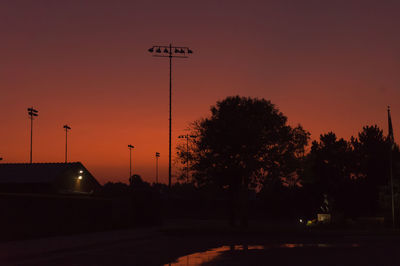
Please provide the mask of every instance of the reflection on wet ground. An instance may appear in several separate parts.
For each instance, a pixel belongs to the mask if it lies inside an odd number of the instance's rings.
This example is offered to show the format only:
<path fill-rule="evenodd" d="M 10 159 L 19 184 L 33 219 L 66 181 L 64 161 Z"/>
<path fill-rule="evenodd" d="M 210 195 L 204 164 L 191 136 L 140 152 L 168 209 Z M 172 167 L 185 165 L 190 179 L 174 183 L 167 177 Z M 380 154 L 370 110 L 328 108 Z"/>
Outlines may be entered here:
<path fill-rule="evenodd" d="M 225 252 L 241 251 L 256 250 L 279 249 L 294 248 L 338 248 L 336 247 L 345 248 L 358 248 L 360 244 L 337 244 L 315 243 L 311 244 L 293 243 L 282 243 L 284 244 L 268 245 L 237 245 L 223 246 L 216 248 L 210 249 L 206 251 L 194 253 L 189 255 L 183 256 L 179 258 L 175 261 L 164 265 L 166 266 L 201 265 L 212 261 Z"/>

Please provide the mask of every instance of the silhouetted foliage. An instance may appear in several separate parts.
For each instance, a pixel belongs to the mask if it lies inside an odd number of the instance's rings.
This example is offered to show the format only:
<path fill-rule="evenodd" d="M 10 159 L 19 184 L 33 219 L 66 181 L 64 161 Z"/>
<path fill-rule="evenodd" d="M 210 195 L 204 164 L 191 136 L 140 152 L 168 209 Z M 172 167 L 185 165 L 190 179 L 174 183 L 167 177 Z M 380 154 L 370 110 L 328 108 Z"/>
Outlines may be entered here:
<path fill-rule="evenodd" d="M 342 139 L 337 139 L 336 135 L 332 132 L 320 136 L 320 141 L 313 141 L 310 153 L 307 155 L 301 176 L 302 182 L 305 189 L 310 191 L 316 204 L 311 207 L 317 210 L 323 194 L 328 194 L 334 201 L 334 211 L 343 213 L 350 217 L 359 216 L 384 215 L 388 210 L 390 206 L 390 190 L 389 169 L 390 144 L 380 128 L 376 126 L 365 126 L 356 139 L 353 136 L 349 142 Z M 400 158 L 398 146 L 395 146 L 393 153 L 393 159 L 394 165 L 398 164 Z M 395 187 L 398 187 L 398 171 L 395 167 L 393 172 Z"/>
<path fill-rule="evenodd" d="M 150 186 L 151 185 L 147 182 L 143 181 L 143 180 L 140 175 L 132 175 L 131 179 L 129 180 L 131 181 L 130 184 L 133 188 L 145 188 L 143 187 L 149 188 Z"/>
<path fill-rule="evenodd" d="M 255 99 L 236 96 L 227 98 L 222 101 L 217 102 L 216 106 L 211 107 L 211 116 L 207 118 L 194 122 L 191 134 L 198 137 L 192 141 L 190 160 L 193 173 L 192 177 L 195 184 L 200 187 L 205 186 L 215 186 L 221 188 L 229 188 L 234 205 L 245 212 L 247 207 L 241 206 L 247 201 L 249 188 L 261 187 L 266 182 L 270 180 L 276 180 L 280 183 L 286 177 L 293 175 L 300 167 L 299 159 L 303 154 L 310 135 L 300 126 L 293 128 L 287 124 L 287 118 L 269 101 L 262 99 Z M 186 160 L 187 154 L 180 149 L 178 154 L 182 160 Z"/>
<path fill-rule="evenodd" d="M 102 188 L 101 195 L 108 197 L 118 197 L 126 195 L 129 193 L 129 188 L 127 184 L 119 182 L 115 183 L 111 182 L 107 182 Z"/>
<path fill-rule="evenodd" d="M 220 187 L 227 186 L 237 186 L 242 183 L 251 186 L 262 185 L 267 178 L 278 179 L 285 177 L 299 169 L 298 158 L 303 155 L 310 134 L 300 126 L 293 128 L 287 125 L 287 118 L 269 101 L 262 99 L 255 99 L 236 96 L 227 98 L 211 108 L 211 117 L 194 122 L 192 135 L 198 136 L 193 140 L 191 150 L 192 169 L 194 173 L 193 177 L 196 185 L 214 184 Z M 178 155 L 185 162 L 186 152 L 178 151 Z"/>
<path fill-rule="evenodd" d="M 354 193 L 351 188 L 353 182 L 352 175 L 354 167 L 354 155 L 351 144 L 342 138 L 338 139 L 332 131 L 328 133 L 320 136 L 320 141 L 313 141 L 310 153 L 307 156 L 304 167 L 305 167 L 302 178 L 302 184 L 313 193 L 314 203 L 313 207 L 316 213 L 322 202 L 324 193 L 332 199 L 333 211 L 346 211 L 353 201 L 352 197 Z"/>
<path fill-rule="evenodd" d="M 358 134 L 358 138 L 352 138 L 351 141 L 354 148 L 355 159 L 356 161 L 355 175 L 357 176 L 357 181 L 358 193 L 361 200 L 360 205 L 364 213 L 370 214 L 380 212 L 382 211 L 382 203 L 379 198 L 382 191 L 386 190 L 386 193 L 390 193 L 389 190 L 390 181 L 389 176 L 389 170 L 390 168 L 389 161 L 391 149 L 391 145 L 388 138 L 383 135 L 383 131 L 378 126 L 374 125 L 375 126 L 365 126 L 362 131 Z M 399 160 L 399 150 L 396 144 L 392 153 L 395 166 Z M 394 178 L 398 180 L 398 172 L 394 167 Z"/>

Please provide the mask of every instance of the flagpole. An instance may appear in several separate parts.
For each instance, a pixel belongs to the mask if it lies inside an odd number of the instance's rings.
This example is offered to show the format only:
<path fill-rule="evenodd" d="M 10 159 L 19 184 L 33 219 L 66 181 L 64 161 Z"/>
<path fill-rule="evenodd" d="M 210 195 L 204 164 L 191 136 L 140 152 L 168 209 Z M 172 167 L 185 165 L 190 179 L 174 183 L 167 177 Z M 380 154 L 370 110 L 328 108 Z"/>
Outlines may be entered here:
<path fill-rule="evenodd" d="M 393 178 L 392 159 L 393 148 L 394 142 L 393 130 L 390 113 L 390 106 L 388 106 L 388 118 L 389 138 L 390 144 L 389 163 L 389 167 L 390 167 L 389 171 L 391 187 L 392 215 L 392 221 L 393 229 L 395 229 L 395 218 L 394 199 L 394 195 Z"/>

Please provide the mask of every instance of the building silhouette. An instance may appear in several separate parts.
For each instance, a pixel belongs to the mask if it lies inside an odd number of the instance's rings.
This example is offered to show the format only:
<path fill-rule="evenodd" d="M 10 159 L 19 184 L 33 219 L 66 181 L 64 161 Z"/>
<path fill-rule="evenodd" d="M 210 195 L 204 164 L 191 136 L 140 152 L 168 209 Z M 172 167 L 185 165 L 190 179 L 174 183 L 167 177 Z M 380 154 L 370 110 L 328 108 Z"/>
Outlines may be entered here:
<path fill-rule="evenodd" d="M 79 162 L 73 162 L 69 163 L 12 163 L 0 164 L 0 192 L 7 193 L 29 193 L 52 194 L 69 194 L 90 195 L 100 191 L 101 187 L 99 183 L 87 169 Z"/>

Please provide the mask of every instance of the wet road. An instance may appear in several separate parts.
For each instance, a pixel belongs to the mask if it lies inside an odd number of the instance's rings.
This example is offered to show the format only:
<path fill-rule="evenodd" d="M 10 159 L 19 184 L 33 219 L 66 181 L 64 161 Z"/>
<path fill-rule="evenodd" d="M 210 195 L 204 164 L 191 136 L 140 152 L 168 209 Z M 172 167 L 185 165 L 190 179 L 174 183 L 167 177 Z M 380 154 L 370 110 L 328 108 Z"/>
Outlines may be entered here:
<path fill-rule="evenodd" d="M 169 265 L 197 265 L 201 264 L 208 265 L 400 265 L 400 235 L 378 234 L 347 235 L 331 234 L 323 236 L 300 236 L 259 233 L 215 233 L 211 234 L 168 231 L 160 231 L 158 227 L 125 231 L 120 231 L 22 241 L 1 243 L 0 265 L 7 265 Z"/>

